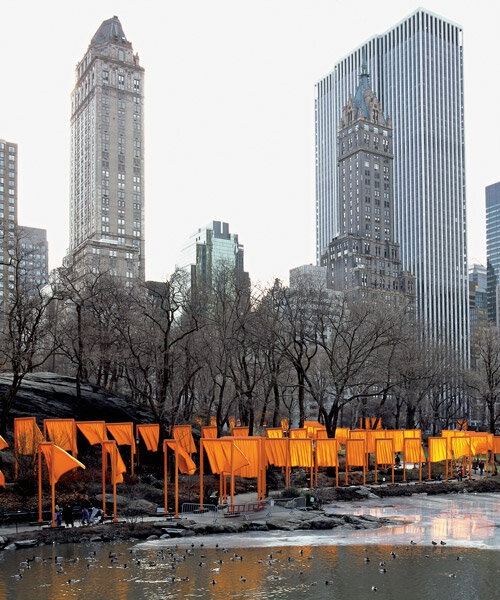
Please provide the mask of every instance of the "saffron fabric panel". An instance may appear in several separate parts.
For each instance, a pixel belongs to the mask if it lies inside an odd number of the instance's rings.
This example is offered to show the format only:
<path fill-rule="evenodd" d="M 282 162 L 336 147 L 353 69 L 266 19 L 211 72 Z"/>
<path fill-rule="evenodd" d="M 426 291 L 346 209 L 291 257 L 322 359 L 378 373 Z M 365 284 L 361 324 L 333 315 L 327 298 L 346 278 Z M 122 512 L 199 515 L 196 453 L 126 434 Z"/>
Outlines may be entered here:
<path fill-rule="evenodd" d="M 470 437 L 471 447 L 471 452 L 473 455 L 484 454 L 493 449 L 493 443 L 490 439 L 491 434 L 480 432 L 464 432 Z"/>
<path fill-rule="evenodd" d="M 403 430 L 392 430 L 387 432 L 394 441 L 394 450 L 396 453 L 401 452 L 403 452 L 404 437 L 404 433 Z"/>
<path fill-rule="evenodd" d="M 39 443 L 43 441 L 43 436 L 36 422 L 35 417 L 24 417 L 14 419 L 14 430 L 15 446 L 17 454 L 26 455 L 32 455 L 37 452 Z"/>
<path fill-rule="evenodd" d="M 422 447 L 420 438 L 416 438 L 405 437 L 404 440 L 404 450 L 403 448 L 405 462 L 410 463 L 418 463 L 425 462 L 426 458 Z"/>
<path fill-rule="evenodd" d="M 85 466 L 79 461 L 73 457 L 64 450 L 53 443 L 54 442 L 45 442 L 40 444 L 40 448 L 44 456 L 48 468 L 50 483 L 55 484 L 63 474 L 75 468 L 80 467 L 85 469 Z"/>
<path fill-rule="evenodd" d="M 348 428 L 343 428 L 337 427 L 335 431 L 335 438 L 341 445 L 345 445 L 346 440 L 349 436 L 350 429 Z"/>
<path fill-rule="evenodd" d="M 375 443 L 375 460 L 377 464 L 382 465 L 391 465 L 395 464 L 394 442 L 392 438 L 376 438 Z"/>
<path fill-rule="evenodd" d="M 249 427 L 238 426 L 236 427 L 232 427 L 231 432 L 233 437 L 248 437 L 249 435 Z"/>
<path fill-rule="evenodd" d="M 77 451 L 76 428 L 74 419 L 44 419 L 44 425 L 48 438 L 59 447 L 76 455 Z"/>
<path fill-rule="evenodd" d="M 289 439 L 290 449 L 290 467 L 311 467 L 313 464 L 313 451 L 312 440 L 308 439 L 297 439 Z"/>
<path fill-rule="evenodd" d="M 217 438 L 217 427 L 212 425 L 210 426 L 206 426 L 202 427 L 202 438 Z"/>
<path fill-rule="evenodd" d="M 290 429 L 289 432 L 289 437 L 292 439 L 305 439 L 308 437 L 307 434 L 307 429 L 305 428 L 298 428 L 294 429 Z"/>
<path fill-rule="evenodd" d="M 1 470 L 0 473 L 0 487 L 5 487 L 5 479 L 4 475 Z"/>
<path fill-rule="evenodd" d="M 156 452 L 158 451 L 159 437 L 160 427 L 159 429 L 159 424 L 147 424 L 143 425 L 137 425 L 137 431 L 141 436 L 145 444 L 148 451 Z"/>
<path fill-rule="evenodd" d="M 453 453 L 455 459 L 465 456 L 469 456 L 471 450 L 470 437 L 456 436 L 450 438 L 451 444 L 451 449 Z"/>
<path fill-rule="evenodd" d="M 340 445 L 336 439 L 331 438 L 329 439 L 316 439 L 316 458 L 318 467 L 338 467 L 339 462 L 338 459 L 338 454 L 341 449 Z"/>
<path fill-rule="evenodd" d="M 259 458 L 262 438 L 254 437 L 243 438 L 237 437 L 234 442 L 236 448 L 237 447 L 247 459 L 249 464 L 241 468 L 238 472 L 238 476 L 246 478 L 254 478 L 258 477 L 260 468 L 260 462 Z"/>
<path fill-rule="evenodd" d="M 107 440 L 106 425 L 105 421 L 88 421 L 84 422 L 77 422 L 77 427 L 85 437 L 91 445 L 101 444 L 102 442 Z"/>
<path fill-rule="evenodd" d="M 181 446 L 179 442 L 170 441 L 166 440 L 166 443 L 169 448 L 175 452 L 177 446 L 177 462 L 178 468 L 181 473 L 190 475 L 194 474 L 196 470 L 196 466 L 188 453 Z"/>
<path fill-rule="evenodd" d="M 231 472 L 231 446 L 233 442 L 232 438 L 212 439 L 209 438 L 203 441 L 203 446 L 208 458 L 212 472 L 218 474 Z M 234 443 L 233 452 L 233 467 L 235 473 L 250 463 L 246 457 Z"/>
<path fill-rule="evenodd" d="M 112 483 L 114 484 L 123 483 L 123 475 L 126 471 L 126 467 L 115 442 L 113 441 L 104 441 L 103 446 L 110 458 L 110 462 L 112 470 L 112 474 L 114 473 L 114 477 L 112 476 Z"/>
<path fill-rule="evenodd" d="M 289 430 L 289 426 L 287 418 L 282 418 L 281 421 L 281 426 L 283 430 L 287 431 Z"/>
<path fill-rule="evenodd" d="M 428 449 L 429 461 L 431 463 L 444 461 L 450 458 L 447 454 L 447 438 L 431 437 L 428 440 Z"/>
<path fill-rule="evenodd" d="M 266 438 L 271 439 L 279 438 L 283 438 L 283 430 L 280 428 L 267 428 L 266 431 Z"/>
<path fill-rule="evenodd" d="M 365 466 L 365 439 L 350 438 L 346 440 L 346 467 L 357 466 Z"/>
<path fill-rule="evenodd" d="M 267 460 L 271 465 L 279 467 L 286 467 L 288 463 L 287 462 L 288 446 L 289 438 L 283 438 L 279 439 L 265 439 L 265 452 Z"/>
<path fill-rule="evenodd" d="M 107 429 L 116 441 L 117 445 L 130 445 L 132 448 L 134 454 L 135 452 L 135 440 L 133 427 L 133 423 L 119 423 L 107 424 Z"/>
<path fill-rule="evenodd" d="M 173 433 L 172 437 L 180 442 L 181 446 L 185 449 L 188 454 L 196 453 L 196 446 L 195 446 L 192 434 L 191 425 L 176 425 L 173 429 Z"/>
<path fill-rule="evenodd" d="M 6 442 L 2 436 L 0 436 L 0 450 L 2 450 L 8 447 L 8 443 Z"/>

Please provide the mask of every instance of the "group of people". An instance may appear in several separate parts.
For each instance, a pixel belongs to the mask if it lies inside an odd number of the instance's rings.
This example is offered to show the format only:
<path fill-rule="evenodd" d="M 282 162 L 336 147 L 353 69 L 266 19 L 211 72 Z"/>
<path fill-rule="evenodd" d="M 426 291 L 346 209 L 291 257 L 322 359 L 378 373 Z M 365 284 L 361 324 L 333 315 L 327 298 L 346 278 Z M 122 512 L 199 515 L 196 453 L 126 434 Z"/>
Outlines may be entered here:
<path fill-rule="evenodd" d="M 99 506 L 98 500 L 94 497 L 92 502 L 86 494 L 80 503 L 81 511 L 81 525 L 89 525 L 93 523 L 99 523 L 104 516 L 104 512 Z M 61 527 L 64 519 L 65 527 L 74 527 L 74 506 L 70 503 L 65 503 L 62 507 L 57 504 L 55 508 L 55 520 L 56 526 Z"/>

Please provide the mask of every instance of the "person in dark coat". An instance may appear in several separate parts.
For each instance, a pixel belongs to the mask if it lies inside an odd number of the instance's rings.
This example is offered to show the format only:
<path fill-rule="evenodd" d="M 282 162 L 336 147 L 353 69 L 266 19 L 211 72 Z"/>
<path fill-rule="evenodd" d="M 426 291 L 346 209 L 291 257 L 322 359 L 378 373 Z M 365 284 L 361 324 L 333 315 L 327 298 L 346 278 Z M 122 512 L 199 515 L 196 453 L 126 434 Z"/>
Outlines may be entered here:
<path fill-rule="evenodd" d="M 62 515 L 65 523 L 67 527 L 71 526 L 72 527 L 74 526 L 73 511 L 73 506 L 68 503 L 63 506 Z"/>

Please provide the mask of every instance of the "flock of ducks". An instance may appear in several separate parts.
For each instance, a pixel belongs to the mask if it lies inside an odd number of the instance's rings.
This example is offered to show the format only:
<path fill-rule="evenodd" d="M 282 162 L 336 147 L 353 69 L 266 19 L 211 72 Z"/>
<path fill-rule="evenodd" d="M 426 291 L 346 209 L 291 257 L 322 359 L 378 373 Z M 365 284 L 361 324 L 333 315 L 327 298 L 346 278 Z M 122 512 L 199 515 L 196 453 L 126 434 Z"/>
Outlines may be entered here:
<path fill-rule="evenodd" d="M 195 550 L 195 545 L 191 543 L 191 547 L 182 551 L 177 546 L 156 550 L 156 560 L 141 558 L 136 548 L 130 549 L 130 562 L 121 562 L 120 558 L 125 554 L 109 551 L 107 558 L 108 564 L 117 568 L 126 569 L 132 564 L 154 568 L 159 563 L 166 563 L 170 570 L 175 571 L 177 565 L 196 555 Z M 79 557 L 65 559 L 61 556 L 42 558 L 37 555 L 20 562 L 18 572 L 12 576 L 14 580 L 22 580 L 24 572 L 32 568 L 31 563 L 40 563 L 44 565 L 54 565 L 57 574 L 65 575 L 64 563 L 76 563 L 80 561 Z M 220 573 L 226 559 L 219 558 L 213 562 L 215 566 L 211 567 L 202 559 L 207 559 L 207 554 L 199 554 L 200 561 L 197 566 L 201 569 L 206 568 L 210 569 L 211 579 L 209 585 L 216 586 L 218 581 L 214 578 Z M 258 559 L 258 564 L 273 566 L 281 561 L 282 550 L 275 550 L 265 558 Z M 95 551 L 91 551 L 83 560 L 87 561 L 86 568 L 90 570 L 103 565 L 106 559 L 98 559 Z M 179 577 L 173 576 L 165 578 L 167 583 L 188 582 L 190 577 Z M 235 552 L 228 559 L 232 562 L 244 562 L 244 557 Z M 387 565 L 385 561 L 380 561 L 378 571 L 383 574 L 387 572 Z M 299 548 L 298 557 L 290 556 L 285 560 L 290 563 L 303 556 L 303 550 Z M 216 543 L 215 548 L 216 553 L 229 554 L 229 549 L 220 547 Z M 446 542 L 442 540 L 438 542 L 431 540 L 432 546 L 445 546 Z M 398 555 L 392 550 L 389 555 L 392 560 L 398 559 Z M 247 578 L 241 574 L 239 581 L 242 585 L 247 582 Z M 336 584 L 334 580 L 325 580 L 324 584 L 328 586 Z M 72 585 L 79 580 L 67 579 L 67 584 Z M 270 577 L 278 581 L 283 578 L 275 574 Z M 364 563 L 371 563 L 369 556 L 364 556 Z M 410 547 L 418 545 L 414 540 L 410 540 Z M 377 592 L 377 587 L 373 584 L 370 591 Z M 456 573 L 449 573 L 449 578 L 456 578 Z M 199 549 L 203 552 L 204 544 L 200 543 Z M 457 556 L 455 560 L 463 560 L 463 556 Z M 310 586 L 317 586 L 318 582 L 312 582 Z M 314 560 L 312 556 L 307 556 L 308 561 Z M 300 570 L 298 575 L 305 575 L 304 571 Z M 368 548 L 364 548 L 364 552 L 369 552 Z M 430 554 L 424 556 L 430 559 Z"/>

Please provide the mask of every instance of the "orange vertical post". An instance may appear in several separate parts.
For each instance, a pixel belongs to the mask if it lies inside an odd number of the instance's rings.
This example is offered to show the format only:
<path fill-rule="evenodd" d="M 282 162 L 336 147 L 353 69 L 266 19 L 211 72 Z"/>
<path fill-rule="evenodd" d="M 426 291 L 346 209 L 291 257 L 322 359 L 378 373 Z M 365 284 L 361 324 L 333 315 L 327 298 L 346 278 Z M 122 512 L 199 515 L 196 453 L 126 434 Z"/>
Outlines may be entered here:
<path fill-rule="evenodd" d="M 52 520 L 51 527 L 55 527 L 55 485 L 52 473 L 51 474 L 49 470 L 49 475 L 51 483 L 52 508 Z M 51 449 L 51 460 L 52 468 L 54 468 L 54 454 L 53 447 L 54 449 L 54 444 L 52 444 Z"/>
<path fill-rule="evenodd" d="M 406 472 L 405 449 L 406 438 L 404 438 L 403 441 L 403 482 L 406 482 Z"/>
<path fill-rule="evenodd" d="M 448 481 L 448 446 L 449 440 L 448 442 L 448 437 L 446 437 L 446 442 L 445 444 L 446 448 L 446 452 L 445 471 L 445 480 Z"/>
<path fill-rule="evenodd" d="M 107 516 L 106 511 L 106 478 L 107 458 L 106 451 L 103 443 L 101 443 L 102 455 L 102 490 L 103 514 L 105 518 Z"/>
<path fill-rule="evenodd" d="M 130 447 L 131 449 L 131 475 L 134 475 L 134 447 L 132 443 Z"/>
<path fill-rule="evenodd" d="M 203 456 L 203 438 L 200 438 L 200 454 L 199 458 L 200 462 L 200 510 L 203 510 L 203 470 L 204 472 L 203 465 L 203 461 L 204 463 Z"/>
<path fill-rule="evenodd" d="M 118 522 L 117 515 L 117 510 L 116 487 L 116 457 L 115 453 L 117 450 L 116 443 L 113 446 L 113 456 L 112 463 L 111 467 L 113 484 L 113 511 L 114 515 L 113 522 Z"/>
<path fill-rule="evenodd" d="M 38 486 L 39 508 L 39 514 L 38 521 L 39 523 L 43 522 L 42 515 L 42 467 L 41 452 L 41 448 L 39 444 L 38 453 Z"/>
<path fill-rule="evenodd" d="M 166 440 L 163 441 L 164 465 L 164 514 L 167 515 L 168 513 L 168 478 L 167 449 Z"/>
<path fill-rule="evenodd" d="M 222 473 L 219 473 L 219 504 L 223 504 L 224 497 L 223 486 L 223 477 Z"/>
<path fill-rule="evenodd" d="M 234 439 L 232 439 L 231 442 L 231 462 L 230 467 L 231 465 L 230 484 L 230 491 L 231 505 L 234 505 Z"/>
<path fill-rule="evenodd" d="M 178 509 L 178 441 L 176 441 L 175 446 L 175 518 L 177 519 L 179 518 Z"/>
<path fill-rule="evenodd" d="M 286 465 L 285 469 L 286 475 L 286 487 L 290 487 L 290 473 L 291 469 L 290 464 L 291 460 L 290 453 L 290 437 L 288 437 L 287 440 L 287 444 Z"/>
<path fill-rule="evenodd" d="M 345 451 L 345 467 L 346 469 L 345 482 L 346 487 L 348 484 L 348 472 L 349 468 L 348 453 L 348 445 L 346 440 Z"/>

